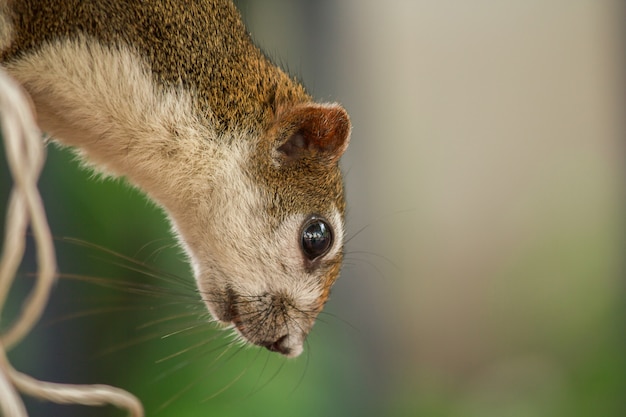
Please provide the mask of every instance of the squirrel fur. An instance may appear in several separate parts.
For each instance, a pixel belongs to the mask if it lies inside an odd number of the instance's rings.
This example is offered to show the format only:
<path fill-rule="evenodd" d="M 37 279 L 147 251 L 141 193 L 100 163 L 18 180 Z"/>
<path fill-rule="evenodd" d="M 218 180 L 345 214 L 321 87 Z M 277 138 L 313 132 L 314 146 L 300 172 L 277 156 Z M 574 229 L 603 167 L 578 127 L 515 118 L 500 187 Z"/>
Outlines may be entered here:
<path fill-rule="evenodd" d="M 88 163 L 111 175 L 124 176 L 164 208 L 192 264 L 200 295 L 215 319 L 233 327 L 245 341 L 291 356 L 297 356 L 340 271 L 343 250 L 345 205 L 342 177 L 338 162 L 348 145 L 351 127 L 348 115 L 339 104 L 316 104 L 304 88 L 271 62 L 255 47 L 234 5 L 226 0 L 83 1 L 79 0 L 0 0 L 0 68 L 14 77 L 31 97 L 39 126 L 61 144 L 75 147 Z M 332 234 L 322 238 L 321 229 Z"/>

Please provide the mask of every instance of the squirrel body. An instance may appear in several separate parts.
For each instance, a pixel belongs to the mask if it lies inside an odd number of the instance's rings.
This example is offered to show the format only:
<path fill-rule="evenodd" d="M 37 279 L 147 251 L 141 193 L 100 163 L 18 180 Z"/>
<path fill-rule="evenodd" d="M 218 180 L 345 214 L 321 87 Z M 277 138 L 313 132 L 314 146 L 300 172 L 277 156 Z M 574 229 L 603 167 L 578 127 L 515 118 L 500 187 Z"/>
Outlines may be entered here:
<path fill-rule="evenodd" d="M 302 86 L 269 61 L 252 42 L 233 3 L 225 0 L 139 0 L 98 2 L 74 0 L 0 0 L 0 66 L 19 82 L 31 98 L 39 126 L 61 144 L 75 147 L 87 162 L 106 173 L 126 177 L 165 209 L 192 265 L 200 294 L 215 319 L 233 327 L 246 341 L 289 356 L 297 356 L 340 271 L 342 260 L 345 204 L 339 160 L 349 143 L 350 121 L 344 109 L 337 104 L 316 104 Z"/>

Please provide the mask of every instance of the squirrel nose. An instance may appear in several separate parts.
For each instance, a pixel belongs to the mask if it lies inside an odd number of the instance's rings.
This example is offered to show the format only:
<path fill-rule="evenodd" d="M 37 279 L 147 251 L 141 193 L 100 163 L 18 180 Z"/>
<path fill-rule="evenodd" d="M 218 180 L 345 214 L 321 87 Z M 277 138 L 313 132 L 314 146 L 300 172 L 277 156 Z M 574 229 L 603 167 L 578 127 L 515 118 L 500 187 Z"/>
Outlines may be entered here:
<path fill-rule="evenodd" d="M 288 346 L 287 339 L 287 334 L 275 340 L 265 341 L 259 344 L 264 347 L 273 352 L 277 352 L 287 356 L 291 353 L 291 347 Z"/>

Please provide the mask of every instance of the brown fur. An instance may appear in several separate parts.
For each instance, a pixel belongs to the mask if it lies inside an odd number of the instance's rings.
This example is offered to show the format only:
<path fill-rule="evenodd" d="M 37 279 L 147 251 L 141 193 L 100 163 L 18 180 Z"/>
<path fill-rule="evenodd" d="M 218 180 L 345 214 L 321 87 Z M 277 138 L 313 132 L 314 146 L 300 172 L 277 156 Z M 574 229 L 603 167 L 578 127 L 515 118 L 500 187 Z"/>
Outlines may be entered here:
<path fill-rule="evenodd" d="M 181 84 L 187 89 L 195 92 L 199 113 L 210 116 L 216 130 L 267 127 L 273 120 L 276 107 L 311 101 L 301 85 L 294 82 L 281 70 L 270 62 L 252 42 L 233 3 L 225 0 L 196 1 L 190 0 L 127 1 L 39 0 L 9 0 L 9 6 L 14 23 L 15 38 L 10 48 L 0 54 L 0 61 L 8 61 L 39 46 L 44 42 L 60 38 L 87 35 L 96 39 L 102 44 L 113 47 L 119 44 L 131 45 L 148 61 L 157 80 L 165 85 L 174 86 Z"/>
<path fill-rule="evenodd" d="M 137 0 L 121 1 L 37 0 L 0 0 L 0 22 L 10 22 L 10 28 L 0 33 L 0 63 L 31 95 L 40 125 L 62 143 L 76 147 L 92 163 L 112 174 L 125 176 L 165 208 L 182 243 L 190 255 L 201 294 L 215 319 L 233 324 L 245 339 L 292 357 L 300 353 L 305 338 L 339 274 L 342 257 L 345 203 L 339 160 L 349 143 L 350 123 L 347 113 L 337 104 L 315 104 L 305 90 L 271 62 L 254 46 L 230 0 Z M 302 226 L 311 216 L 322 217 L 336 231 L 332 247 L 322 256 L 309 260 L 300 249 Z"/>

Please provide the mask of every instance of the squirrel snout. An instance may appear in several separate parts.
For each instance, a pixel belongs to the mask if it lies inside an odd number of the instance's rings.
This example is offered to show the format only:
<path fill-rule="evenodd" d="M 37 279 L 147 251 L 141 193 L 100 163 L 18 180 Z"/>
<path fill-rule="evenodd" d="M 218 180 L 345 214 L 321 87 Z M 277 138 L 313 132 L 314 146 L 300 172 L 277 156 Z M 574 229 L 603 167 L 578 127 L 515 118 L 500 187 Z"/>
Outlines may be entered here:
<path fill-rule="evenodd" d="M 292 301 L 284 296 L 266 293 L 258 296 L 236 294 L 230 287 L 222 299 L 220 321 L 231 323 L 241 337 L 248 342 L 288 357 L 296 357 L 302 353 L 304 341 L 315 320 L 316 314 L 304 313 L 311 310 L 295 307 Z"/>
<path fill-rule="evenodd" d="M 290 334 L 282 336 L 277 339 L 259 343 L 257 344 L 273 352 L 279 353 L 287 357 L 297 357 L 303 352 L 303 346 L 306 335 L 301 329 L 291 329 Z"/>
<path fill-rule="evenodd" d="M 280 337 L 276 340 L 272 340 L 261 342 L 258 344 L 264 347 L 273 352 L 277 352 L 282 354 L 286 356 L 289 356 L 292 350 L 288 343 L 288 337 L 289 336 L 285 335 Z"/>

